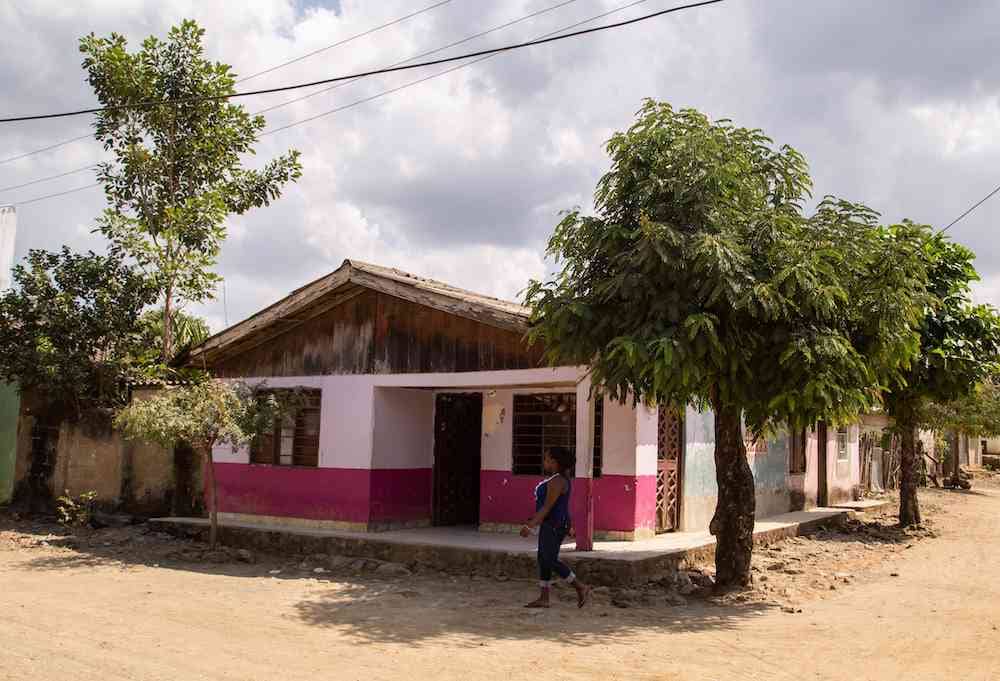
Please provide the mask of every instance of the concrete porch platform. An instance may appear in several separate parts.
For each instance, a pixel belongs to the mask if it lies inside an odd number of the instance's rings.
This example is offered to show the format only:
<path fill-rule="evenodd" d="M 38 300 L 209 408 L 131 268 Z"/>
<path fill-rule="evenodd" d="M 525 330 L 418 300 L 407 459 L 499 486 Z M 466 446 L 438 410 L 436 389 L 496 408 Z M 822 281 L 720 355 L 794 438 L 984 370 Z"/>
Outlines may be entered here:
<path fill-rule="evenodd" d="M 870 499 L 866 500 L 844 502 L 832 505 L 833 508 L 852 510 L 859 513 L 875 512 L 885 510 L 891 507 L 894 502 L 890 499 Z"/>
<path fill-rule="evenodd" d="M 533 578 L 536 574 L 534 537 L 523 539 L 516 535 L 485 533 L 472 528 L 437 527 L 409 529 L 372 533 L 319 529 L 276 527 L 272 525 L 226 521 L 219 524 L 219 541 L 228 546 L 253 549 L 267 553 L 347 555 L 401 563 L 419 563 L 452 572 L 503 574 L 513 577 Z M 661 534 L 649 540 L 596 542 L 593 551 L 577 552 L 573 543 L 564 545 L 564 559 L 586 580 L 596 584 L 618 585 L 639 584 L 673 574 L 684 565 L 713 557 L 715 539 L 706 531 Z M 818 508 L 805 511 L 783 514 L 756 521 L 754 533 L 754 544 L 768 544 L 815 530 L 820 525 L 839 522 L 850 516 L 854 511 L 840 508 Z M 162 518 L 149 521 L 157 530 L 201 538 L 207 537 L 208 521 L 202 518 Z"/>

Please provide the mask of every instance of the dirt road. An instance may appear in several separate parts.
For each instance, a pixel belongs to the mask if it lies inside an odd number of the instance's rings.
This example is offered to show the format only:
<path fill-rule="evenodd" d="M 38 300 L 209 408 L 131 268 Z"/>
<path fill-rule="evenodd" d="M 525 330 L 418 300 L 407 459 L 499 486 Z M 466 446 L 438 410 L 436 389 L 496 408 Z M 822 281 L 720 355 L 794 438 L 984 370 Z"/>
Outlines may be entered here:
<path fill-rule="evenodd" d="M 531 594 L 531 584 L 422 575 L 410 578 L 337 580 L 302 572 L 291 578 L 270 564 L 184 565 L 121 561 L 104 554 L 44 546 L 0 548 L 0 679 L 51 681 L 70 679 L 214 680 L 383 679 L 715 679 L 1000 679 L 1000 581 L 994 576 L 1000 561 L 1000 489 L 964 493 L 928 492 L 923 498 L 941 509 L 933 520 L 937 538 L 899 546 L 825 594 L 809 593 L 796 604 L 803 612 L 793 615 L 767 602 L 617 608 L 602 599 L 582 613 L 564 601 L 549 611 L 530 611 L 519 607 Z"/>

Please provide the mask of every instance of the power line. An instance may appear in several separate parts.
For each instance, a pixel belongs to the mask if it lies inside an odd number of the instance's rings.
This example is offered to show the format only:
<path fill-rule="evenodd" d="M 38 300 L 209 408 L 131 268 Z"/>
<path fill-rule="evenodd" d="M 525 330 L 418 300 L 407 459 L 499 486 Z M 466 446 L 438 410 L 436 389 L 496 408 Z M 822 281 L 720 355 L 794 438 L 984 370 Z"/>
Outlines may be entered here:
<path fill-rule="evenodd" d="M 13 202 L 13 205 L 20 207 L 45 200 L 70 194 L 102 186 L 101 182 L 91 184 L 51 194 L 45 195 L 22 201 Z"/>
<path fill-rule="evenodd" d="M 20 184 L 4 187 L 0 187 L 0 193 L 22 188 L 30 186 L 44 182 L 93 169 L 97 167 L 94 163 L 86 166 L 54 175 L 44 177 Z"/>
<path fill-rule="evenodd" d="M 498 53 L 493 53 L 421 78 L 345 104 L 298 121 L 263 132 L 260 136 L 262 137 L 277 133 L 312 121 L 374 100 L 472 65 L 493 57 Z M 643 4 L 649 0 L 634 0 L 634 1 L 544 34 L 539 38 L 544 38 L 558 34 L 622 11 Z M 21 205 L 76 192 L 99 186 L 99 183 L 20 202 Z M 480 35 L 497 30 L 499 26 L 483 32 Z M 569 2 L 564 2 L 550 9 L 561 7 Z M 507 24 L 516 23 L 527 16 Z M 684 9 L 684 7 L 678 7 L 673 10 Z M 285 104 L 291 103 L 298 100 L 291 100 Z M 439 51 L 445 47 L 430 52 Z"/>
<path fill-rule="evenodd" d="M 483 31 L 471 35 L 443 46 L 414 55 L 393 64 L 393 66 L 404 63 L 448 49 L 540 15 L 573 3 L 579 0 L 564 0 L 558 4 L 533 12 Z M 252 113 L 251 115 L 258 115 L 269 112 L 349 84 L 348 82 L 342 82 L 329 87 Z M 24 184 L 0 188 L 0 192 L 11 190 L 66 176 L 87 169 L 83 168 L 65 173 L 43 177 Z M 85 135 L 46 148 L 8 159 L 0 160 L 0 164 L 11 161 L 86 138 L 92 135 Z M 387 26 L 417 14 L 415 13 L 381 26 Z M 420 11 L 426 11 L 444 3 L 439 3 Z M 363 34 L 359 33 L 347 39 L 343 43 Z M 263 71 L 248 78 L 263 74 Z M 279 65 L 269 70 L 279 68 L 283 65 Z M 376 29 L 370 29 L 369 33 Z M 304 55 L 300 59 L 310 55 Z M 95 166 L 86 166 L 90 168 Z"/>
<path fill-rule="evenodd" d="M 344 39 L 264 70 L 236 80 L 238 84 L 303 60 L 320 53 L 348 43 L 381 30 L 403 22 L 409 19 L 451 2 L 451 0 L 441 0 L 441 1 L 422 9 L 350 36 Z M 86 139 L 93 139 L 93 134 L 85 134 L 30 151 L 6 158 L 0 159 L 0 165 L 12 162 L 38 154 L 53 150 Z M 55 179 L 51 177 L 42 179 Z"/>
<path fill-rule="evenodd" d="M 940 233 L 944 233 L 974 211 L 981 205 L 1000 192 L 1000 185 L 992 191 L 974 204 L 945 227 L 940 230 Z"/>
<path fill-rule="evenodd" d="M 238 83 L 245 82 L 249 80 L 301 61 L 326 51 L 343 45 L 365 36 L 400 23 L 451 2 L 451 0 L 441 0 L 441 1 L 419 10 L 354 35 L 324 47 L 315 50 L 290 60 L 234 81 Z"/>
<path fill-rule="evenodd" d="M 470 61 L 418 79 L 351 102 L 320 113 L 264 132 L 260 136 L 262 137 L 277 133 L 303 124 L 374 100 L 461 69 L 496 56 L 496 54 L 489 54 Z M 630 3 L 594 16 L 545 34 L 539 38 L 552 36 L 644 3 L 649 0 L 635 0 Z"/>
<path fill-rule="evenodd" d="M 579 0 L 564 0 L 564 1 L 549 7 L 538 10 L 480 32 L 468 36 L 443 46 L 417 54 L 391 64 L 391 66 L 401 65 L 420 58 L 435 54 L 524 21 L 555 10 Z M 266 113 L 289 105 L 333 90 L 344 86 L 350 83 L 342 82 L 326 88 L 257 111 L 254 115 Z"/>
<path fill-rule="evenodd" d="M 623 21 L 555 36 L 483 50 L 445 58 L 412 64 L 393 66 L 347 75 L 334 77 L 303 83 L 215 96 L 182 98 L 170 100 L 147 102 L 109 107 L 98 107 L 65 112 L 0 118 L 0 123 L 8 123 L 69 117 L 116 110 L 209 101 L 227 100 L 249 96 L 282 92 L 366 77 L 422 68 L 478 57 L 512 51 L 624 27 L 676 12 L 720 3 L 725 0 L 703 0 L 699 2 L 686 4 Z"/>
<path fill-rule="evenodd" d="M 93 134 L 86 134 L 66 140 L 41 148 L 14 156 L 2 159 L 0 159 L 0 165 L 12 162 L 61 147 L 79 141 L 86 139 L 93 139 Z"/>

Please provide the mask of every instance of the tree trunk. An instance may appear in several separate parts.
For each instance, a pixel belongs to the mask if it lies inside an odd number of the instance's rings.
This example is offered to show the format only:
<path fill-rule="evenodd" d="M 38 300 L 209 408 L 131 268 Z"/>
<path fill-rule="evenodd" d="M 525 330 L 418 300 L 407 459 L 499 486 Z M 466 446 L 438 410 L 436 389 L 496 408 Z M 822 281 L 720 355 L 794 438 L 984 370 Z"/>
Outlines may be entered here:
<path fill-rule="evenodd" d="M 218 524 L 217 512 L 218 510 L 218 500 L 216 479 L 214 467 L 214 463 L 211 447 L 204 448 L 205 454 L 205 475 L 210 497 L 209 502 L 209 515 L 210 525 L 209 540 L 210 548 L 214 550 L 217 546 Z"/>
<path fill-rule="evenodd" d="M 915 440 L 915 428 L 911 422 L 902 422 L 897 419 L 897 425 L 900 431 L 900 480 L 899 484 L 900 496 L 899 523 L 904 527 L 921 524 L 922 520 L 917 493 L 917 484 L 919 476 L 919 462 L 916 455 Z"/>
<path fill-rule="evenodd" d="M 172 358 L 173 344 L 173 331 L 171 322 L 173 313 L 172 306 L 173 288 L 171 284 L 168 284 L 165 293 L 163 314 L 162 353 L 161 359 L 164 364 L 168 364 Z"/>
<path fill-rule="evenodd" d="M 753 475 L 748 463 L 742 433 L 741 409 L 733 406 L 715 406 L 715 459 L 718 494 L 716 510 L 710 525 L 710 530 L 717 540 L 715 561 L 716 565 L 716 583 L 722 587 L 747 586 L 751 583 L 751 562 L 755 508 L 755 493 Z"/>
<path fill-rule="evenodd" d="M 960 433 L 953 429 L 950 447 L 951 457 L 951 470 L 950 472 L 951 486 L 956 489 L 961 486 L 960 469 Z"/>

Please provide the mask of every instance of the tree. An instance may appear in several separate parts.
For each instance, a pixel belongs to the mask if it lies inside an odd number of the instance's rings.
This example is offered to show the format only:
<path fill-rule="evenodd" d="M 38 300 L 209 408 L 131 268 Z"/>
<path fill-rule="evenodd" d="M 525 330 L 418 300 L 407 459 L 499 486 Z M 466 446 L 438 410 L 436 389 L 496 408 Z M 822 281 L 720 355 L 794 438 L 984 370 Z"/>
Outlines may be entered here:
<path fill-rule="evenodd" d="M 209 337 L 210 333 L 208 325 L 204 319 L 187 313 L 179 309 L 175 309 L 171 317 L 171 329 L 169 333 L 176 351 L 181 351 L 199 344 Z M 140 320 L 143 332 L 142 341 L 145 347 L 155 354 L 155 359 L 163 358 L 164 313 L 162 308 L 145 311 Z"/>
<path fill-rule="evenodd" d="M 886 409 L 900 435 L 900 524 L 905 527 L 922 522 L 917 493 L 920 460 L 916 456 L 915 433 L 929 402 L 947 403 L 968 396 L 977 384 L 996 373 L 1000 356 L 1000 319 L 993 308 L 983 305 L 972 305 L 970 283 L 979 277 L 973 265 L 974 252 L 938 233 L 925 235 L 922 252 L 927 264 L 929 299 L 919 324 L 919 355 L 907 371 L 897 376 L 885 394 Z"/>
<path fill-rule="evenodd" d="M 135 367 L 135 358 L 141 347 L 139 318 L 143 308 L 155 300 L 155 293 L 144 278 L 133 271 L 117 257 L 74 253 L 64 247 L 60 253 L 30 250 L 25 261 L 13 269 L 13 286 L 0 297 L 0 376 L 19 385 L 22 391 L 33 391 L 50 405 L 80 413 L 87 408 L 119 406 L 127 394 L 127 381 Z"/>
<path fill-rule="evenodd" d="M 968 483 L 963 484 L 960 474 L 959 453 L 959 436 L 964 435 L 970 437 L 993 437 L 1000 436 L 1000 388 L 994 376 L 960 397 L 946 403 L 930 402 L 923 410 L 919 419 L 922 426 L 928 427 L 938 433 L 947 432 L 951 434 L 950 476 L 952 486 L 968 486 Z"/>
<path fill-rule="evenodd" d="M 275 420 L 296 407 L 294 394 L 280 401 L 273 393 L 262 392 L 244 383 L 209 380 L 189 386 L 166 388 L 149 398 L 135 400 L 116 414 L 115 425 L 127 438 L 145 440 L 169 448 L 185 442 L 202 455 L 207 484 L 210 490 L 210 544 L 214 549 L 217 539 L 218 496 L 212 451 L 215 446 L 229 444 L 235 447 L 247 445 L 274 424 Z"/>
<path fill-rule="evenodd" d="M 160 293 L 164 318 L 173 319 L 178 303 L 202 301 L 211 297 L 219 277 L 212 272 L 226 233 L 225 218 L 268 204 L 280 196 L 283 185 L 300 177 L 299 153 L 293 150 L 255 169 L 244 168 L 241 158 L 252 153 L 266 121 L 221 97 L 234 93 L 234 76 L 228 65 L 204 59 L 203 31 L 194 21 L 185 21 L 170 30 L 166 42 L 149 36 L 138 52 L 128 53 L 126 37 L 113 33 L 108 39 L 88 35 L 79 42 L 89 80 L 104 110 L 97 115 L 94 135 L 115 158 L 99 165 L 98 175 L 110 205 L 96 228 L 110 240 L 114 252 L 126 255 L 145 271 Z M 165 363 L 173 356 L 173 323 L 163 324 L 162 358 Z"/>
<path fill-rule="evenodd" d="M 595 389 L 616 400 L 632 399 L 680 408 L 691 403 L 710 406 L 715 415 L 715 456 L 718 500 L 710 531 L 717 537 L 716 580 L 721 586 L 749 583 L 755 505 L 753 476 L 747 461 L 742 426 L 756 436 L 782 423 L 797 428 L 818 420 L 844 421 L 853 418 L 874 399 L 874 388 L 905 365 L 917 345 L 912 326 L 921 311 L 923 272 L 919 252 L 921 227 L 909 223 L 880 229 L 874 211 L 829 197 L 808 220 L 800 210 L 812 184 L 804 158 L 788 146 L 777 147 L 759 131 L 736 127 L 726 120 L 713 122 L 694 110 L 674 111 L 668 104 L 646 101 L 629 131 L 615 134 L 607 144 L 612 166 L 596 187 L 594 217 L 573 210 L 558 224 L 547 249 L 563 267 L 552 281 L 529 283 L 525 301 L 532 309 L 530 340 L 543 343 L 546 360 L 553 365 L 588 365 Z"/>

